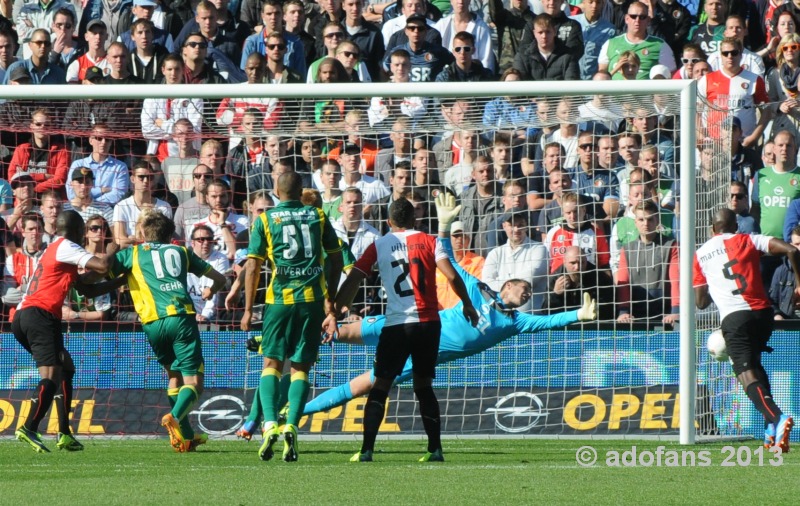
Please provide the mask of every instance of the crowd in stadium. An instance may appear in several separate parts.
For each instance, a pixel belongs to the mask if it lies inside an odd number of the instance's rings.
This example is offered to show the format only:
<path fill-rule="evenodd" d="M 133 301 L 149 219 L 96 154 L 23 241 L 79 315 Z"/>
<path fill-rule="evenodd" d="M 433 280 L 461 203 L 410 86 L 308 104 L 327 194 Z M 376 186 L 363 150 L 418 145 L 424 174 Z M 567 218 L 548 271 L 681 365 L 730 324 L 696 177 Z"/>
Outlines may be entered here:
<path fill-rule="evenodd" d="M 7 316 L 20 299 L 43 250 L 55 235 L 55 219 L 61 209 L 76 209 L 86 221 L 85 249 L 100 255 L 112 239 L 124 248 L 136 242 L 134 223 L 144 208 L 154 208 L 176 221 L 176 239 L 232 279 L 234 290 L 207 302 L 200 299 L 204 281 L 192 279 L 198 322 L 237 322 L 238 282 L 253 218 L 278 202 L 273 192 L 277 176 L 295 170 L 321 195 L 321 205 L 356 259 L 385 232 L 388 205 L 401 196 L 413 201 L 422 230 L 434 230 L 434 196 L 447 191 L 458 196 L 462 214 L 451 230 L 458 263 L 496 290 L 510 277 L 532 280 L 534 295 L 526 310 L 545 313 L 580 308 L 584 290 L 598 300 L 601 320 L 676 322 L 678 315 L 678 113 L 674 103 L 656 95 L 650 103 L 633 105 L 599 96 L 536 100 L 499 97 L 489 101 L 419 97 L 289 101 L 271 98 L 181 99 L 51 102 L 9 99 L 0 104 L 0 151 L 5 280 L 2 294 Z M 4 84 L 99 86 L 117 84 L 444 82 L 491 81 L 697 79 L 700 96 L 726 110 L 708 111 L 699 118 L 698 183 L 702 186 L 721 145 L 730 147 L 729 207 L 737 213 L 741 232 L 759 232 L 800 245 L 800 173 L 797 156 L 800 0 L 779 4 L 766 0 L 647 1 L 585 0 L 574 5 L 563 0 L 437 0 L 433 1 L 291 0 L 87 0 L 0 1 L 0 78 Z M 123 289 L 116 295 L 87 300 L 74 293 L 65 303 L 64 320 L 136 320 Z M 768 288 L 772 281 L 778 318 L 798 317 L 782 295 L 793 278 L 786 266 L 767 258 L 762 266 Z M 383 299 L 379 289 L 364 289 L 354 309 L 363 315 L 380 314 Z M 458 300 L 439 279 L 441 305 L 448 308 Z"/>

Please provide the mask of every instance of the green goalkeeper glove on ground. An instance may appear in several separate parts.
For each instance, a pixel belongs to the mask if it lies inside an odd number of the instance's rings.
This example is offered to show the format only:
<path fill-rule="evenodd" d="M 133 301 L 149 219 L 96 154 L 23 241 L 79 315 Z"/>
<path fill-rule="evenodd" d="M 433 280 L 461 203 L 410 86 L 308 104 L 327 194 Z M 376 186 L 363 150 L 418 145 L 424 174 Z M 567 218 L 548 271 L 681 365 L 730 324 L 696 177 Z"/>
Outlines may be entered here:
<path fill-rule="evenodd" d="M 460 205 L 456 206 L 456 199 L 452 194 L 442 191 L 435 198 L 435 203 L 439 225 L 439 232 L 449 233 L 451 225 L 457 218 L 461 209 Z"/>
<path fill-rule="evenodd" d="M 596 301 L 592 299 L 589 293 L 585 292 L 583 305 L 578 311 L 577 316 L 580 321 L 586 321 L 595 320 L 597 316 L 596 311 Z"/>

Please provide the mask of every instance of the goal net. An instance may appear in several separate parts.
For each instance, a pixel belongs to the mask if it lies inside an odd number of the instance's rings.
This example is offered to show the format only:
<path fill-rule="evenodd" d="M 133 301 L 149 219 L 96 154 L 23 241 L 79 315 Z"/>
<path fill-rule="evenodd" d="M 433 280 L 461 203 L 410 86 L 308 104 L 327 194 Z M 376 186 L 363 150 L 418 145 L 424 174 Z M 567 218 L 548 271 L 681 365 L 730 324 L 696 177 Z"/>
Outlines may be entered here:
<path fill-rule="evenodd" d="M 508 279 L 523 279 L 532 285 L 532 298 L 518 311 L 540 317 L 578 308 L 586 291 L 598 300 L 600 322 L 504 337 L 485 350 L 470 348 L 469 336 L 442 334 L 459 349 L 442 354 L 434 386 L 441 405 L 443 432 L 448 435 L 678 435 L 682 413 L 693 413 L 698 434 L 746 435 L 754 422 L 741 420 L 742 399 L 725 364 L 711 363 L 704 344 L 716 313 L 699 314 L 695 335 L 689 259 L 677 245 L 685 237 L 705 241 L 709 212 L 728 199 L 729 140 L 724 135 L 699 139 L 694 129 L 694 85 L 667 80 L 642 83 L 554 83 L 384 84 L 288 86 L 255 85 L 116 87 L 94 86 L 90 100 L 83 89 L 5 91 L 3 143 L 6 180 L 30 175 L 35 181 L 33 208 L 46 214 L 45 193 L 52 186 L 83 213 L 103 216 L 107 240 L 127 240 L 134 214 L 118 210 L 129 196 L 144 198 L 176 221 L 176 240 L 213 259 L 233 279 L 241 269 L 248 245 L 247 230 L 254 214 L 277 204 L 273 183 L 278 174 L 293 170 L 321 194 L 321 203 L 355 258 L 387 229 L 387 205 L 401 195 L 414 203 L 420 230 L 436 233 L 434 195 L 453 192 L 462 207 L 452 246 L 458 263 L 497 293 Z M 77 366 L 74 429 L 80 434 L 158 434 L 160 417 L 168 408 L 165 375 L 148 348 L 125 290 L 99 301 L 70 300 L 65 303 L 65 340 Z M 242 304 L 221 294 L 212 304 L 197 303 L 203 341 L 206 391 L 189 417 L 194 425 L 213 436 L 231 435 L 244 424 L 261 375 L 261 357 L 244 349 L 248 335 L 238 330 Z M 0 434 L 10 435 L 30 410 L 30 390 L 39 381 L 34 364 L 9 333 L 0 336 Z M 311 399 L 335 390 L 371 368 L 374 347 L 339 343 L 323 348 L 311 375 Z M 305 417 L 300 429 L 313 434 L 361 434 L 364 397 Z M 382 434 L 424 434 L 410 380 L 392 390 Z M 387 296 L 374 274 L 359 293 L 350 316 L 363 318 L 362 327 L 381 321 Z M 74 197 L 86 194 L 86 181 L 73 173 L 84 165 L 94 172 L 91 209 Z M 210 253 L 194 238 L 197 231 L 213 236 Z M 450 307 L 458 300 L 437 282 L 442 301 Z M 6 287 L 18 286 L 13 272 L 6 274 Z M 29 146 L 32 140 L 39 149 L 46 141 L 50 157 Z M 136 177 L 149 171 L 156 175 L 152 182 Z M 194 297 L 204 285 L 189 283 Z M 106 154 L 121 163 L 111 170 Z"/>

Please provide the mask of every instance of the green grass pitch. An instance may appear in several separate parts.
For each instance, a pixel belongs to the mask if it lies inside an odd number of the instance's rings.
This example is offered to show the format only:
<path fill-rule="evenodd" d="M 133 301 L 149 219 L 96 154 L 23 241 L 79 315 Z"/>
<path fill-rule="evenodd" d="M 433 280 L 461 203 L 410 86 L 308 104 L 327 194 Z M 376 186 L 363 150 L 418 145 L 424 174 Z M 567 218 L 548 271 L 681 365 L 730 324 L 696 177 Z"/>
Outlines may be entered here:
<path fill-rule="evenodd" d="M 27 445 L 10 439 L 0 440 L 0 504 L 149 504 L 166 505 L 347 504 L 479 505 L 532 504 L 641 504 L 796 504 L 800 485 L 800 448 L 784 456 L 783 466 L 758 466 L 755 456 L 749 467 L 722 467 L 721 447 L 726 444 L 759 448 L 756 441 L 680 447 L 677 443 L 645 441 L 535 440 L 444 440 L 446 463 L 424 464 L 416 462 L 424 450 L 424 441 L 380 441 L 374 463 L 348 463 L 348 459 L 358 448 L 358 442 L 300 442 L 300 462 L 288 464 L 278 460 L 264 463 L 257 458 L 258 441 L 213 441 L 191 454 L 174 454 L 165 439 L 95 440 L 83 439 L 87 450 L 79 453 L 58 452 L 52 443 L 52 454 L 35 454 Z M 659 444 L 669 450 L 709 450 L 712 464 L 708 467 L 606 467 L 602 457 L 608 450 L 625 451 L 636 445 L 638 451 L 655 451 Z M 585 445 L 593 446 L 601 457 L 595 466 L 586 469 L 576 464 L 576 450 Z"/>

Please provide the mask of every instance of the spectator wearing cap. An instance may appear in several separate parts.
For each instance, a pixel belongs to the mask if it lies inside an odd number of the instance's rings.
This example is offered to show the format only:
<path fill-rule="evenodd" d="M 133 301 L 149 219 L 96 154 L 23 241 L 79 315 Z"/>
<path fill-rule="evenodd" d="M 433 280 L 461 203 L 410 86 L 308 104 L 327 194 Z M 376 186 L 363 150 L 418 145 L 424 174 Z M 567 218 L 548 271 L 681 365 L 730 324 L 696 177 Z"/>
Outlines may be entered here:
<path fill-rule="evenodd" d="M 5 80 L 6 71 L 11 64 L 17 61 L 16 54 L 17 49 L 16 36 L 10 29 L 4 29 L 0 28 L 0 82 Z M 29 74 L 28 77 L 30 79 Z"/>
<path fill-rule="evenodd" d="M 548 267 L 547 250 L 541 242 L 530 240 L 529 235 L 529 225 L 527 221 L 527 213 L 508 214 L 503 224 L 508 240 L 505 244 L 492 249 L 487 255 L 484 265 L 481 280 L 490 286 L 494 290 L 499 292 L 505 282 L 511 279 L 522 279 L 532 284 L 532 297 L 530 306 L 522 308 L 537 311 L 542 308 L 547 287 L 547 277 Z"/>
<path fill-rule="evenodd" d="M 470 248 L 471 238 L 470 234 L 465 231 L 462 221 L 456 221 L 451 224 L 450 239 L 454 256 L 459 266 L 477 279 L 481 279 L 485 259 L 481 256 L 474 253 Z M 461 301 L 450 286 L 443 274 L 437 269 L 436 276 L 436 280 L 437 294 L 440 310 L 452 308 Z"/>
<path fill-rule="evenodd" d="M 50 133 L 54 126 L 50 115 L 46 109 L 37 109 L 31 116 L 30 128 L 32 135 L 31 142 L 18 145 L 9 164 L 8 172 L 9 178 L 13 178 L 15 174 L 19 172 L 28 174 L 36 183 L 35 192 L 40 194 L 50 189 L 63 191 L 67 176 L 68 168 L 69 154 L 64 145 L 54 141 Z"/>
<path fill-rule="evenodd" d="M 50 63 L 50 56 L 52 43 L 49 32 L 45 29 L 38 29 L 33 32 L 27 45 L 31 51 L 30 58 L 15 62 L 7 68 L 4 84 L 8 84 L 8 75 L 16 68 L 22 66 L 28 71 L 31 77 L 31 84 L 64 84 L 66 81 L 66 73 L 59 65 Z"/>
<path fill-rule="evenodd" d="M 284 56 L 284 64 L 302 77 L 306 75 L 307 69 L 303 44 L 297 36 L 288 32 L 284 28 L 282 9 L 282 4 L 277 0 L 266 0 L 262 3 L 261 12 L 261 20 L 264 26 L 261 31 L 250 36 L 245 41 L 240 64 L 240 68 L 244 70 L 248 56 L 255 51 L 266 56 L 268 36 L 275 32 L 281 33 L 285 39 L 286 49 Z"/>
<path fill-rule="evenodd" d="M 85 158 L 77 160 L 71 165 L 68 180 L 73 181 L 72 174 L 75 170 L 87 168 L 93 172 L 92 180 L 94 184 L 90 188 L 90 196 L 93 201 L 113 206 L 122 199 L 129 189 L 128 166 L 110 154 L 112 143 L 111 133 L 107 125 L 103 123 L 97 123 L 92 128 L 89 140 L 92 149 L 90 154 Z M 66 188 L 67 195 L 70 200 L 75 196 L 72 184 Z"/>
<path fill-rule="evenodd" d="M 69 185 L 71 196 L 68 201 L 64 204 L 63 210 L 73 210 L 79 213 L 85 222 L 92 216 L 96 214 L 103 216 L 107 223 L 111 223 L 113 216 L 112 206 L 104 202 L 94 200 L 92 196 L 92 192 L 94 188 L 94 175 L 92 169 L 86 167 L 72 168 L 70 175 L 70 184 Z"/>
<path fill-rule="evenodd" d="M 381 29 L 387 53 L 391 53 L 395 48 L 408 42 L 408 38 L 404 29 L 407 23 L 408 17 L 416 14 L 425 17 L 428 27 L 425 32 L 425 39 L 432 44 L 442 46 L 441 34 L 433 28 L 434 22 L 428 12 L 428 7 L 433 5 L 424 0 L 401 0 L 399 3 L 401 14 L 384 21 Z"/>
<path fill-rule="evenodd" d="M 36 181 L 29 174 L 23 173 L 18 173 L 10 178 L 10 184 L 13 194 L 13 207 L 0 213 L 4 218 L 9 230 L 20 230 L 22 225 L 21 218 L 27 213 L 34 212 L 38 212 L 38 206 L 36 206 L 36 196 L 35 189 Z"/>
<path fill-rule="evenodd" d="M 452 53 L 454 58 L 454 62 L 446 66 L 436 78 L 436 82 L 474 82 L 495 80 L 493 73 L 487 69 L 486 70 L 478 60 L 473 60 L 472 56 L 475 51 L 474 37 L 467 31 L 456 33 L 453 43 Z"/>
<path fill-rule="evenodd" d="M 491 29 L 477 14 L 470 12 L 470 0 L 450 0 L 451 13 L 435 23 L 434 28 L 442 35 L 442 46 L 452 52 L 456 33 L 466 31 L 474 35 L 476 52 L 473 56 L 488 70 L 495 72 L 496 64 L 491 42 Z"/>
<path fill-rule="evenodd" d="M 6 73 L 8 84 L 13 85 L 27 85 L 32 84 L 31 76 L 27 69 L 23 66 L 17 66 L 11 71 L 13 72 Z"/>
<path fill-rule="evenodd" d="M 68 66 L 67 71 L 67 82 L 78 83 L 92 79 L 87 79 L 87 71 L 93 68 L 99 70 L 102 78 L 110 72 L 110 66 L 106 59 L 107 54 L 106 47 L 106 42 L 108 39 L 108 31 L 106 25 L 100 20 L 96 19 L 91 21 L 87 24 L 87 28 L 84 38 L 86 42 L 86 51 Z M 98 75 L 95 71 L 94 76 Z"/>
<path fill-rule="evenodd" d="M 449 64 L 453 63 L 454 59 L 451 53 L 443 47 L 429 42 L 426 37 L 426 32 L 430 30 L 427 18 L 419 14 L 414 14 L 406 18 L 405 33 L 408 38 L 408 42 L 391 49 L 387 53 L 384 57 L 383 64 L 384 71 L 388 73 L 391 56 L 397 49 L 405 50 L 410 56 L 411 67 L 410 72 L 410 82 L 429 82 L 434 81 L 440 72 Z"/>
<path fill-rule="evenodd" d="M 549 14 L 540 14 L 534 20 L 532 28 L 535 41 L 523 52 L 517 54 L 514 66 L 522 75 L 522 79 L 538 81 L 547 80 L 579 80 L 580 76 L 576 58 L 568 52 L 565 46 L 556 43 L 556 30 L 553 19 Z"/>
<path fill-rule="evenodd" d="M 130 10 L 130 16 L 121 21 L 121 26 L 125 27 L 118 37 L 117 41 L 123 43 L 127 49 L 132 53 L 135 49 L 135 45 L 130 28 L 134 20 L 139 19 L 146 19 L 154 21 L 153 15 L 156 9 L 161 7 L 155 0 L 133 0 L 133 4 Z M 180 32 L 182 25 L 181 20 L 171 12 L 161 8 L 163 13 L 164 25 L 160 27 L 154 23 L 154 28 L 153 39 L 154 43 L 164 46 L 170 52 L 175 51 L 174 36 Z"/>
<path fill-rule="evenodd" d="M 75 10 L 72 4 L 69 0 L 51 0 L 45 1 L 25 3 L 22 7 L 14 20 L 15 24 L 15 28 L 19 36 L 19 42 L 23 47 L 23 53 L 26 52 L 24 45 L 34 39 L 34 35 L 37 30 L 50 30 L 54 20 L 59 10 L 64 9 L 71 11 L 73 16 L 72 19 L 76 19 Z M 30 58 L 30 52 L 27 55 L 23 54 L 24 58 Z M 35 52 L 35 48 L 31 47 L 31 51 Z M 48 32 L 48 42 L 50 40 Z"/>
<path fill-rule="evenodd" d="M 344 190 L 350 187 L 355 187 L 359 189 L 362 195 L 364 205 L 370 205 L 389 195 L 390 191 L 382 181 L 361 172 L 361 147 L 357 144 L 350 142 L 346 142 L 343 147 L 338 160 L 341 167 L 343 176 L 340 182 L 340 189 Z"/>
<path fill-rule="evenodd" d="M 186 23 L 175 40 L 176 46 L 182 46 L 189 34 L 197 32 L 202 34 L 209 43 L 209 53 L 218 52 L 226 56 L 230 61 L 238 63 L 242 58 L 242 49 L 245 41 L 251 32 L 249 25 L 235 20 L 228 10 L 228 0 L 216 0 L 212 2 L 208 0 L 202 0 L 196 5 L 194 17 Z M 215 4 L 219 3 L 219 9 Z"/>

